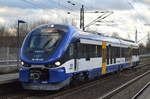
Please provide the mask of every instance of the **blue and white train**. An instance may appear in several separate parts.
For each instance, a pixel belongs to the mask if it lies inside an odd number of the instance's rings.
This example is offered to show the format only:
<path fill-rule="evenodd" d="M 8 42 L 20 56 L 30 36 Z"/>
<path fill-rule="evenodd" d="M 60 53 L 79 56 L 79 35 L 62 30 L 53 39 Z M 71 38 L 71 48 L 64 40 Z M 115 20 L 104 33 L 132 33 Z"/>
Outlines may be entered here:
<path fill-rule="evenodd" d="M 73 26 L 57 24 L 53 24 L 51 25 L 43 25 L 35 29 L 27 35 L 24 41 L 21 49 L 20 58 L 22 66 L 19 73 L 19 79 L 25 89 L 34 90 L 58 90 L 70 84 L 72 81 L 77 80 L 91 79 L 95 77 L 99 76 L 116 71 L 122 70 L 122 69 L 138 65 L 139 63 L 139 56 L 138 45 L 133 42 L 115 38 L 110 37 L 102 36 L 95 34 L 81 31 L 74 27 Z"/>

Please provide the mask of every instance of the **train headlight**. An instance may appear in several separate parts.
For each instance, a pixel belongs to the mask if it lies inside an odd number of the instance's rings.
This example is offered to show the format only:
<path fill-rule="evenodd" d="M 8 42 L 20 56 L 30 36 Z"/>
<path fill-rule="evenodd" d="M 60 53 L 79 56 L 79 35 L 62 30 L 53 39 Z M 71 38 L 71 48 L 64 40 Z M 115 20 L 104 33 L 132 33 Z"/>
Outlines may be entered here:
<path fill-rule="evenodd" d="M 22 61 L 21 64 L 23 67 L 25 63 Z"/>
<path fill-rule="evenodd" d="M 24 63 L 26 62 L 21 61 L 21 63 L 20 64 L 25 67 L 30 67 L 31 65 Z"/>
<path fill-rule="evenodd" d="M 55 64 L 56 66 L 60 66 L 62 64 L 58 61 L 56 61 Z"/>

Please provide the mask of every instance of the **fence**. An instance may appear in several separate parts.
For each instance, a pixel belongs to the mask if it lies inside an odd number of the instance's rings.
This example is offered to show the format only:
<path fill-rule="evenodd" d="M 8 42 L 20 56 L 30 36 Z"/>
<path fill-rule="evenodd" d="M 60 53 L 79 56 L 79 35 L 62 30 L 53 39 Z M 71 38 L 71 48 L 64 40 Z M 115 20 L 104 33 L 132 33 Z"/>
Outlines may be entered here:
<path fill-rule="evenodd" d="M 16 60 L 17 58 L 17 48 L 11 47 L 0 47 L 0 60 Z"/>

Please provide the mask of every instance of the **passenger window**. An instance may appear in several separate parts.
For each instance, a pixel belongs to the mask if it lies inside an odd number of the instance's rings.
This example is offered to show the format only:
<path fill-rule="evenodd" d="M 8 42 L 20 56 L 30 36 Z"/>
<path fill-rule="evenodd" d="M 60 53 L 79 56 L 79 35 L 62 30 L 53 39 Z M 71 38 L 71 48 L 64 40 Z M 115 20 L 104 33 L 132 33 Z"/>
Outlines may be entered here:
<path fill-rule="evenodd" d="M 101 57 L 102 55 L 102 46 L 101 45 L 99 46 L 98 44 L 98 57 Z"/>

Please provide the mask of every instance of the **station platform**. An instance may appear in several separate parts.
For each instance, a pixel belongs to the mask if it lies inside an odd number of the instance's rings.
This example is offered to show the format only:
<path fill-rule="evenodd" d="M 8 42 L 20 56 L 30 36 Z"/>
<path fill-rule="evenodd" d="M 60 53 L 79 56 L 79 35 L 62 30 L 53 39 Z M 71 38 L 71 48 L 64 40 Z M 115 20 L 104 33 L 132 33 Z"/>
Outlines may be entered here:
<path fill-rule="evenodd" d="M 10 73 L 8 74 L 4 74 L 0 75 L 0 84 L 5 84 L 13 82 L 18 81 L 19 75 L 19 73 Z"/>

